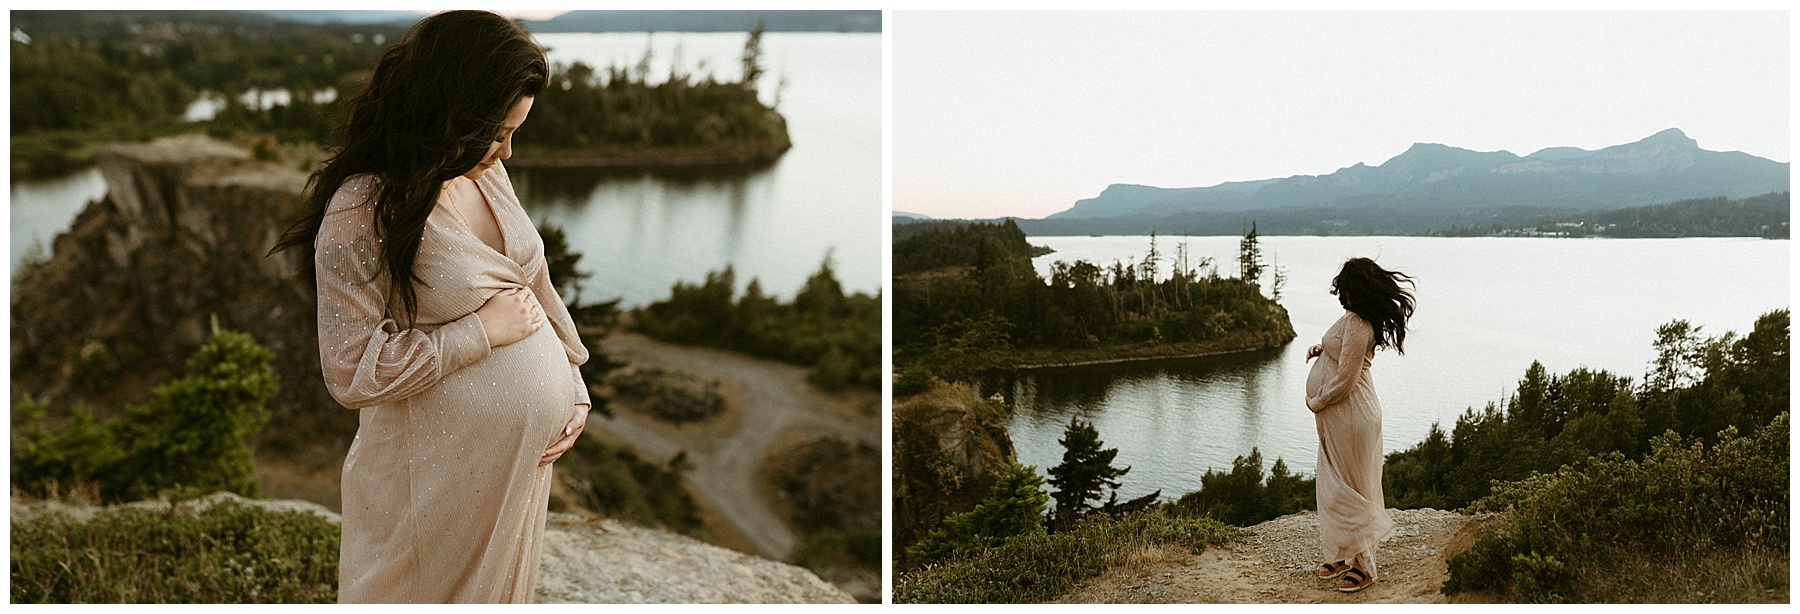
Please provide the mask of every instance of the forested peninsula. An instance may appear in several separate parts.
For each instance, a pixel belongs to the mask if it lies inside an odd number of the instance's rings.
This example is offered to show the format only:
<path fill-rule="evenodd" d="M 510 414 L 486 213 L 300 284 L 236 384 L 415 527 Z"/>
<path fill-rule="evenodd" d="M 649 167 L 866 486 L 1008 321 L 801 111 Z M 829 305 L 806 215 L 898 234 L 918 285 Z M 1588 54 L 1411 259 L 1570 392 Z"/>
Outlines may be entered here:
<path fill-rule="evenodd" d="M 1222 277 L 1211 258 L 1191 258 L 1179 243 L 1171 259 L 1152 238 L 1146 254 L 1137 262 L 1102 265 L 1083 261 L 1054 263 L 1050 280 L 1039 275 L 1030 260 L 1045 249 L 1031 246 L 1020 228 L 1010 220 L 1000 223 L 916 225 L 903 234 L 898 228 L 893 246 L 895 366 L 899 376 L 896 395 L 923 390 L 933 376 L 948 381 L 970 381 L 981 372 L 999 369 L 1197 355 L 1278 347 L 1296 337 L 1286 310 L 1277 303 L 1280 281 L 1278 276 L 1265 297 L 1261 279 L 1264 268 L 1255 231 L 1243 238 L 1238 277 Z"/>
<path fill-rule="evenodd" d="M 360 90 L 381 50 L 404 36 L 404 26 L 389 24 L 300 23 L 253 12 L 131 11 L 15 11 L 11 43 L 12 174 L 15 178 L 55 175 L 91 164 L 93 155 L 107 143 L 198 132 L 253 148 L 259 158 L 310 168 L 334 141 L 333 129 L 341 123 L 345 102 Z M 634 66 L 591 67 L 578 62 L 552 65 L 549 86 L 536 103 L 511 166 L 643 167 L 768 164 L 790 149 L 785 117 L 761 100 L 757 84 L 764 74 L 761 28 L 747 32 L 741 79 L 735 82 L 682 72 L 652 76 L 649 52 Z"/>

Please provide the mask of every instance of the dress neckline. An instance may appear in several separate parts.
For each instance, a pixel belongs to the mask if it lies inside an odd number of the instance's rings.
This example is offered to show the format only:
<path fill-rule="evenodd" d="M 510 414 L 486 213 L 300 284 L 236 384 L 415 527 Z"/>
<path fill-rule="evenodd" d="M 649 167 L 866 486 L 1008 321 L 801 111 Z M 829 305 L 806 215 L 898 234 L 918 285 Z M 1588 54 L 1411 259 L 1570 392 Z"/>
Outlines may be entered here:
<path fill-rule="evenodd" d="M 487 192 L 480 179 L 470 180 L 474 185 L 482 201 L 482 205 L 486 208 L 490 216 L 494 221 L 501 245 L 497 247 L 488 244 L 476 234 L 466 218 L 457 209 L 454 203 L 447 203 L 449 208 L 464 232 L 478 244 L 492 252 L 505 258 L 511 260 L 507 249 L 510 245 L 505 222 L 493 206 L 493 200 Z M 484 172 L 483 179 L 487 178 Z"/>

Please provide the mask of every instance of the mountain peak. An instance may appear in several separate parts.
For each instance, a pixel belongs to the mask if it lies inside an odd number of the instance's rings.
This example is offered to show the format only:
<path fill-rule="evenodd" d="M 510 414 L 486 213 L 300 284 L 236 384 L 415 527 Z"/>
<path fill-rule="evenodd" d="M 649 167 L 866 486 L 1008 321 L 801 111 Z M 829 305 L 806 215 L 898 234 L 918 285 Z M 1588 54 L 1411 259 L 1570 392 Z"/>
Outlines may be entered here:
<path fill-rule="evenodd" d="M 1643 144 L 1667 144 L 1693 148 L 1698 148 L 1697 141 L 1689 137 L 1679 128 L 1668 128 L 1643 139 L 1637 142 Z"/>

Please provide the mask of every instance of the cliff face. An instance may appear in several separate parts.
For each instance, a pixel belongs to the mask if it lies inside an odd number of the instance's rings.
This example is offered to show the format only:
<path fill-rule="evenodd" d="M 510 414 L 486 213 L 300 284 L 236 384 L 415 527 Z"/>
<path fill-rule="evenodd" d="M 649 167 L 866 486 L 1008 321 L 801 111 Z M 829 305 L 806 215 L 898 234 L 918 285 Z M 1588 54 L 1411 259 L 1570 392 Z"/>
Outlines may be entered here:
<path fill-rule="evenodd" d="M 1006 472 L 1015 453 L 1010 437 L 998 412 L 965 383 L 941 386 L 895 405 L 893 419 L 893 542 L 896 553 L 918 541 L 950 515 L 968 511 L 987 496 L 994 483 Z"/>
<path fill-rule="evenodd" d="M 297 170 L 254 161 L 246 150 L 205 137 L 186 136 L 107 147 L 95 159 L 110 188 L 104 199 L 89 204 L 69 230 L 55 238 L 51 260 L 18 273 L 12 300 L 12 394 L 46 397 L 55 408 L 80 400 L 104 413 L 144 400 L 151 386 L 180 374 L 185 357 L 204 342 L 209 318 L 216 315 L 223 326 L 249 333 L 272 351 L 282 390 L 270 403 L 273 426 L 260 437 L 259 447 L 283 452 L 324 445 L 342 449 L 355 429 L 355 416 L 331 400 L 320 379 L 314 328 L 315 308 L 309 284 L 298 279 L 298 252 L 265 256 L 287 224 L 299 216 L 305 175 Z"/>

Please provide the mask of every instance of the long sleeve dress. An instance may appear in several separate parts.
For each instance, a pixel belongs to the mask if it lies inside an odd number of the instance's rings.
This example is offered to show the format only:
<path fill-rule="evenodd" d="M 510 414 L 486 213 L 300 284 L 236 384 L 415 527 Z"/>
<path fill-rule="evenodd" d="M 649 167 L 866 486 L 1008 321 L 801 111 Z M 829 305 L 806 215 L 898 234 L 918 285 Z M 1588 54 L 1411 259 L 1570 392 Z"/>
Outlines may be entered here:
<path fill-rule="evenodd" d="M 339 403 L 359 410 L 359 427 L 342 469 L 342 538 L 338 595 L 341 602 L 530 602 L 536 581 L 552 471 L 536 464 L 578 408 L 590 401 L 578 367 L 589 358 L 566 308 L 550 282 L 541 239 L 519 203 L 503 167 L 497 164 L 476 182 L 494 214 L 503 238 L 501 252 L 480 241 L 447 207 L 437 207 L 428 217 L 415 264 L 416 322 L 404 325 L 400 300 L 391 296 L 372 214 L 379 187 L 371 176 L 353 176 L 333 195 L 316 241 L 319 344 L 326 386 Z M 516 343 L 493 348 L 475 311 L 498 291 L 521 286 L 533 290 L 550 325 Z"/>
<path fill-rule="evenodd" d="M 1316 482 L 1316 491 L 1322 548 L 1325 562 L 1350 561 L 1373 577 L 1377 574 L 1375 551 L 1378 543 L 1390 535 L 1394 525 L 1385 508 L 1382 487 L 1382 463 L 1381 410 L 1369 372 L 1374 349 L 1374 330 L 1366 320 L 1348 311 L 1323 334 L 1322 353 L 1308 375 L 1306 404 L 1314 409 L 1319 441 Z"/>

